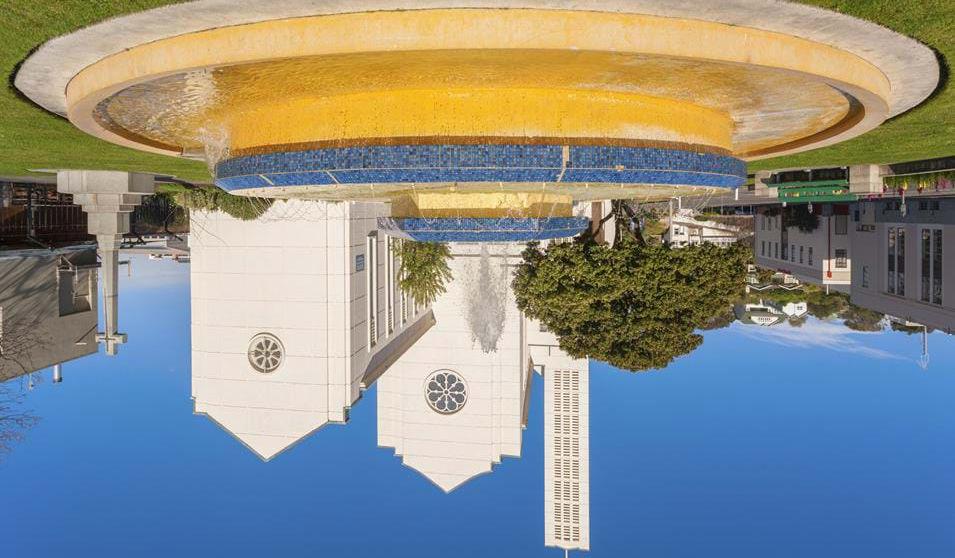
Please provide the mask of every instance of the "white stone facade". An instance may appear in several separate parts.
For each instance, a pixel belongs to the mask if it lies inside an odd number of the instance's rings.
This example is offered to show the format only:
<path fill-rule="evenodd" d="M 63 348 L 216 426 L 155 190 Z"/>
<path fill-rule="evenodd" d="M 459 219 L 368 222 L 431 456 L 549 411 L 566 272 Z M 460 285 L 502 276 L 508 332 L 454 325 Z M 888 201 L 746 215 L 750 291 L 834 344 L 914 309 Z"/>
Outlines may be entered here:
<path fill-rule="evenodd" d="M 545 500 L 544 505 L 545 545 L 567 549 L 590 550 L 589 420 L 589 359 L 574 359 L 561 350 L 555 335 L 543 330 L 538 322 L 527 320 L 525 326 L 528 352 L 532 366 L 544 377 L 544 443 L 545 459 L 544 468 Z"/>
<path fill-rule="evenodd" d="M 489 472 L 506 456 L 521 456 L 522 431 L 526 426 L 533 370 L 544 378 L 545 486 L 545 545 L 569 549 L 589 550 L 589 360 L 572 358 L 560 350 L 556 337 L 519 313 L 510 288 L 511 268 L 521 260 L 515 247 L 490 246 L 487 260 L 493 272 L 481 272 L 480 248 L 474 245 L 452 244 L 452 282 L 433 306 L 436 323 L 378 382 L 378 444 L 393 448 L 404 464 L 416 470 L 447 493 L 477 476 Z M 452 373 L 466 384 L 467 400 L 459 410 L 445 415 L 430 406 L 426 396 L 428 379 L 441 372 Z M 488 327 L 496 313 L 480 314 L 481 320 L 468 310 L 476 304 L 504 311 L 500 327 Z M 498 334 L 494 343 L 479 339 L 488 329 Z M 474 290 L 489 281 L 495 288 Z"/>
<path fill-rule="evenodd" d="M 261 218 L 243 222 L 220 212 L 193 211 L 191 224 L 192 392 L 196 413 L 206 414 L 266 460 L 330 422 L 346 422 L 349 407 L 360 398 L 363 378 L 389 351 L 398 350 L 393 340 L 424 316 L 426 308 L 391 327 L 379 327 L 374 345 L 370 341 L 368 285 L 375 285 L 376 323 L 388 324 L 389 301 L 396 302 L 397 285 L 385 275 L 395 267 L 388 263 L 387 241 L 375 235 L 376 218 L 386 210 L 381 204 L 341 204 L 304 201 L 276 202 Z M 253 368 L 249 356 L 251 339 L 266 332 L 280 342 L 282 364 L 272 372 L 262 373 Z"/>
<path fill-rule="evenodd" d="M 489 274 L 481 276 L 479 249 L 476 245 L 452 244 L 451 268 L 453 275 L 446 292 L 432 306 L 436 325 L 420 338 L 377 383 L 378 411 L 378 445 L 392 448 L 405 465 L 419 472 L 444 491 L 449 492 L 475 476 L 489 472 L 505 456 L 520 457 L 530 373 L 521 346 L 521 318 L 507 283 L 510 279 L 510 267 L 519 261 L 515 247 L 489 246 Z M 466 387 L 466 401 L 458 411 L 444 414 L 431 407 L 426 399 L 426 381 L 434 372 L 446 371 L 462 379 Z M 478 320 L 474 313 L 469 314 L 469 304 L 491 305 L 504 314 L 499 326 L 487 322 L 501 317 L 490 311 L 486 320 Z M 475 335 L 475 328 L 492 330 L 496 339 L 484 340 L 491 350 L 487 352 Z M 475 290 L 481 280 L 489 280 L 493 287 L 492 296 Z"/>

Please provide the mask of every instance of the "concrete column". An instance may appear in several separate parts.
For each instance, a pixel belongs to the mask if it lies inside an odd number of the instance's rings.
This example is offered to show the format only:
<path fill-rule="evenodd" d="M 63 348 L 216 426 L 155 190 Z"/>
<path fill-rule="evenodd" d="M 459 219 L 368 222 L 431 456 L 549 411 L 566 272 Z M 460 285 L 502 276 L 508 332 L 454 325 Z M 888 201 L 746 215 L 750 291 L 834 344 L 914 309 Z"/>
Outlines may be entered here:
<path fill-rule="evenodd" d="M 98 251 L 101 259 L 102 287 L 102 293 L 104 324 L 103 331 L 97 335 L 97 340 L 105 344 L 107 354 L 114 355 L 118 353 L 118 345 L 125 343 L 127 335 L 118 332 L 118 310 L 119 306 L 118 287 L 119 247 L 122 241 L 122 235 L 97 235 Z"/>
<path fill-rule="evenodd" d="M 850 193 L 855 194 L 873 194 L 883 192 L 881 170 L 879 165 L 868 164 L 866 165 L 854 165 L 849 167 L 849 183 Z"/>
<path fill-rule="evenodd" d="M 754 176 L 754 195 L 758 197 L 769 198 L 777 198 L 779 189 L 768 184 L 768 181 L 772 175 L 772 172 L 768 171 L 757 171 Z"/>
<path fill-rule="evenodd" d="M 118 281 L 119 249 L 124 234 L 130 232 L 130 214 L 144 196 L 154 193 L 154 174 L 110 171 L 62 170 L 57 172 L 57 191 L 73 195 L 74 203 L 79 204 L 88 215 L 88 232 L 96 237 L 101 264 L 104 317 L 103 330 L 97 334 L 97 341 L 105 344 L 107 354 L 114 355 L 118 353 L 118 345 L 125 343 L 126 335 L 118 331 Z"/>

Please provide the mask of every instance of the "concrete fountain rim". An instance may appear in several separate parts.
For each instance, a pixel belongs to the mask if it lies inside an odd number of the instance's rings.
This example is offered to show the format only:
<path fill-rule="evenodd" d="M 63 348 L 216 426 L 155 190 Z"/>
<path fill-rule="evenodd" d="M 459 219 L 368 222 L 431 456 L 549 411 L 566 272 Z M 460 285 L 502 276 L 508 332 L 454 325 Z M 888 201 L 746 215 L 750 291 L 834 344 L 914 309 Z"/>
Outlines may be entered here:
<path fill-rule="evenodd" d="M 25 60 L 15 78 L 16 87 L 40 106 L 59 115 L 66 115 L 66 89 L 71 79 L 86 67 L 110 55 L 139 45 L 188 33 L 261 21 L 317 15 L 370 11 L 451 8 L 517 8 L 560 9 L 628 13 L 710 21 L 786 34 L 830 45 L 858 56 L 877 66 L 885 75 L 891 86 L 889 118 L 904 112 L 924 101 L 938 87 L 939 67 L 934 51 L 921 43 L 874 23 L 819 8 L 777 0 L 728 0 L 717 3 L 701 3 L 695 0 L 589 0 L 585 3 L 575 0 L 285 0 L 279 3 L 268 0 L 248 0 L 239 4 L 229 0 L 198 0 L 153 9 L 107 20 L 48 41 Z"/>

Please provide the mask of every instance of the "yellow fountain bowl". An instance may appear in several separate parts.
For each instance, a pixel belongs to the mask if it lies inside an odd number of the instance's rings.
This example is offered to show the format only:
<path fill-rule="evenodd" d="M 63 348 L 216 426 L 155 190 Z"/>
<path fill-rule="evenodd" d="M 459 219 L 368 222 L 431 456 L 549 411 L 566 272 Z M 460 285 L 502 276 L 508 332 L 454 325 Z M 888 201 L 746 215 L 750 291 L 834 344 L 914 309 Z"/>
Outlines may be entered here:
<path fill-rule="evenodd" d="M 391 201 L 391 213 L 392 217 L 411 218 L 457 218 L 462 216 L 480 218 L 526 217 L 540 218 L 572 216 L 573 196 L 564 193 L 524 192 L 487 192 L 423 191 L 421 192 L 408 192 L 395 196 Z"/>
<path fill-rule="evenodd" d="M 423 10 L 365 12 L 284 19 L 206 30 L 144 44 L 100 60 L 75 76 L 67 88 L 68 118 L 83 130 L 117 143 L 163 153 L 195 155 L 210 143 L 233 153 L 258 153 L 304 146 L 432 143 L 497 141 L 611 145 L 669 144 L 751 158 L 799 150 L 877 125 L 888 113 L 889 84 L 878 68 L 857 56 L 828 45 L 779 33 L 704 21 L 633 14 L 544 9 L 427 9 Z"/>

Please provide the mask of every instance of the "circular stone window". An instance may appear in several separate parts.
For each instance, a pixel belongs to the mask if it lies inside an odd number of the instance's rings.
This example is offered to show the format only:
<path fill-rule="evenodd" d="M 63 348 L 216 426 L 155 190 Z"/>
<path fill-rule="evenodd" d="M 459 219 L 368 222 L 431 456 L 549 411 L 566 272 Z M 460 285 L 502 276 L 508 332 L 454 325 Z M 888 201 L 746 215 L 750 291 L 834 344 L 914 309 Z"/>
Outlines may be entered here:
<path fill-rule="evenodd" d="M 271 334 L 267 333 L 262 333 L 253 337 L 250 343 L 248 351 L 248 357 L 250 365 L 257 371 L 263 373 L 269 373 L 274 371 L 281 366 L 284 360 L 284 348 L 278 338 Z"/>
<path fill-rule="evenodd" d="M 428 405 L 435 411 L 441 414 L 452 414 L 461 410 L 467 402 L 468 394 L 467 386 L 463 378 L 458 374 L 450 370 L 438 370 L 429 375 L 425 382 L 425 395 Z"/>

